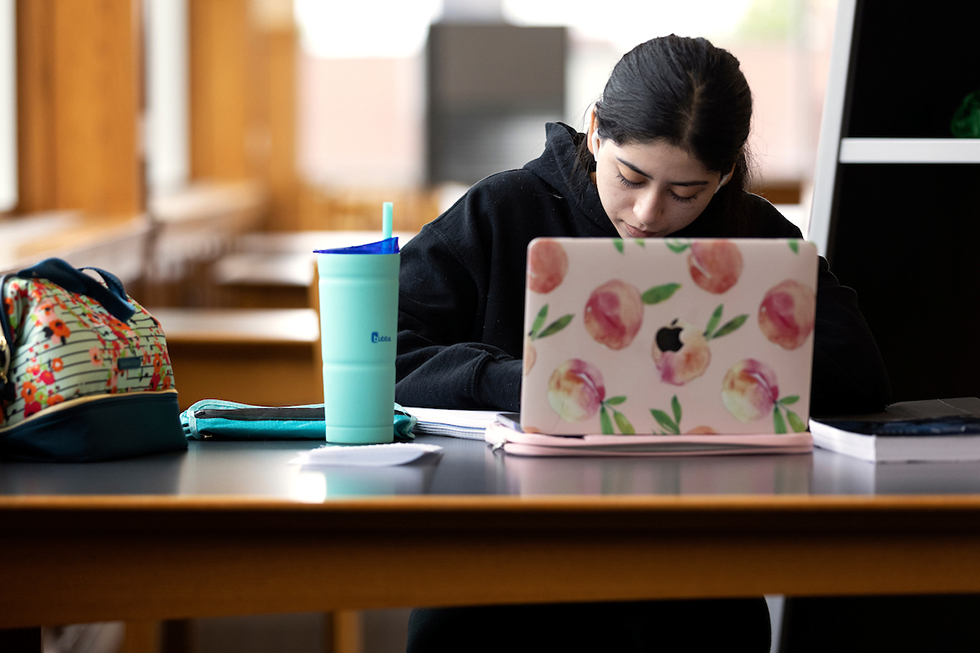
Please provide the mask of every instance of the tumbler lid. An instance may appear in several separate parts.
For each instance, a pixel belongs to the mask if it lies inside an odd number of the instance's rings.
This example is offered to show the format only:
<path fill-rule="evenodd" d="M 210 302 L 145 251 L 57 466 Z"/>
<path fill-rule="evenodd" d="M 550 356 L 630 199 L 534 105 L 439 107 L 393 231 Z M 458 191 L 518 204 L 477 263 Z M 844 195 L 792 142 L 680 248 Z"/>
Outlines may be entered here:
<path fill-rule="evenodd" d="M 398 237 L 396 236 L 372 243 L 341 248 L 322 250 L 314 250 L 314 253 L 323 254 L 399 254 Z"/>

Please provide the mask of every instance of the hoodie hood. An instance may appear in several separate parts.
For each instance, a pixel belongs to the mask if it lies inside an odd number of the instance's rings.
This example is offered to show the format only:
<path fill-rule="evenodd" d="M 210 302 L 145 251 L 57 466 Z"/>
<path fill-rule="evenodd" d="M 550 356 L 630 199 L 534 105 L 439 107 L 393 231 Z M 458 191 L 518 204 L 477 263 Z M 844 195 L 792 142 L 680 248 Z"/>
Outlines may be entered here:
<path fill-rule="evenodd" d="M 616 230 L 603 208 L 596 187 L 588 176 L 594 169 L 583 168 L 578 159 L 578 148 L 586 136 L 564 123 L 546 123 L 546 143 L 544 152 L 540 157 L 527 163 L 523 168 L 541 179 L 558 192 L 570 205 L 573 213 L 582 218 L 593 227 L 589 235 L 595 237 L 618 237 Z"/>

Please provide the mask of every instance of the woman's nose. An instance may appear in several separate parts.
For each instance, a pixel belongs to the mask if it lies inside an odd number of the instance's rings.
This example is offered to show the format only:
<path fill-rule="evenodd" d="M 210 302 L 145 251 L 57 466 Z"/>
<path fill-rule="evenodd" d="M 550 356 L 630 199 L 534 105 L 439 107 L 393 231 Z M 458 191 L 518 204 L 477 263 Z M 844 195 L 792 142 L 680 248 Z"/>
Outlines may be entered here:
<path fill-rule="evenodd" d="M 634 213 L 636 217 L 641 224 L 649 225 L 654 223 L 657 216 L 659 215 L 661 207 L 661 194 L 654 190 L 649 191 L 651 192 L 641 194 L 637 199 L 634 205 Z"/>

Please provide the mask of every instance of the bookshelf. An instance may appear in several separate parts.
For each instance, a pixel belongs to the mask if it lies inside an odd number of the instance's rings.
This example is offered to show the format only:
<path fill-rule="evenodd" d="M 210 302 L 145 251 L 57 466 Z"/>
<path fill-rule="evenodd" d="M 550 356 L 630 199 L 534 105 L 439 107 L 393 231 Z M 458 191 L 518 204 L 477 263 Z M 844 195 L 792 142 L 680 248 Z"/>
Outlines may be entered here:
<path fill-rule="evenodd" d="M 924 5 L 856 0 L 840 0 L 823 114 L 808 238 L 816 243 L 843 284 L 855 288 L 888 367 L 895 401 L 949 396 L 980 396 L 980 341 L 975 332 L 980 319 L 980 267 L 980 139 L 954 139 L 949 123 L 964 97 L 980 88 L 980 49 L 976 48 L 975 30 L 980 21 L 980 4 L 940 0 Z"/>

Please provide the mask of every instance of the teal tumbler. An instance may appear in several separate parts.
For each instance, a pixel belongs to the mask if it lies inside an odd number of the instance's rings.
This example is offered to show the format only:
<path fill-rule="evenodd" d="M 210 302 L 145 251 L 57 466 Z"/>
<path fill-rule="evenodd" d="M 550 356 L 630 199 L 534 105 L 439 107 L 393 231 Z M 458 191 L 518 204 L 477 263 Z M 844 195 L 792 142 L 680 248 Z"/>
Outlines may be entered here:
<path fill-rule="evenodd" d="M 317 250 L 320 327 L 322 354 L 326 442 L 352 444 L 385 443 L 393 441 L 398 282 L 400 259 L 397 238 L 388 238 L 377 243 L 332 250 Z"/>

